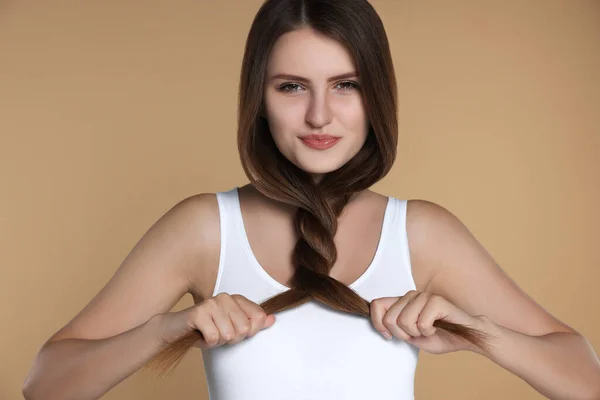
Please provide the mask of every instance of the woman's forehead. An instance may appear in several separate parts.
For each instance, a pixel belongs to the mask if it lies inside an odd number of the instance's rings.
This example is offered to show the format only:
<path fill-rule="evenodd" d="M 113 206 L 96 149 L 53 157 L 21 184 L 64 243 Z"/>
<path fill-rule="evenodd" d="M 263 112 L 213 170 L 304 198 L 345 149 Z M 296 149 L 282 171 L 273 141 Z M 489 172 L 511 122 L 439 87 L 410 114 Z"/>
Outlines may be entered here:
<path fill-rule="evenodd" d="M 354 70 L 355 65 L 351 54 L 345 46 L 333 39 L 310 29 L 305 29 L 289 32 L 278 38 L 270 55 L 267 69 L 270 75 L 285 74 L 304 76 L 311 79 L 325 80 L 333 76 L 346 73 Z"/>

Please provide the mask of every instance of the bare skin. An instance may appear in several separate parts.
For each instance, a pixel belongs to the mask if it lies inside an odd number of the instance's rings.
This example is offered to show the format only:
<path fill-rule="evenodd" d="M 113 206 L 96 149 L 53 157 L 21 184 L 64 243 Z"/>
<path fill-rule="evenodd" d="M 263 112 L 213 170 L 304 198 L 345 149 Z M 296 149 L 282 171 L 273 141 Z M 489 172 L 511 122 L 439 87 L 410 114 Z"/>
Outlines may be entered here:
<path fill-rule="evenodd" d="M 294 272 L 289 259 L 298 237 L 293 233 L 293 216 L 296 209 L 292 206 L 275 202 L 265 197 L 250 184 L 240 187 L 239 192 L 244 224 L 252 250 L 260 264 L 270 276 L 285 286 Z M 338 253 L 338 257 L 329 275 L 348 286 L 364 273 L 374 256 L 379 241 L 387 197 L 369 190 L 364 190 L 355 199 L 348 203 L 339 219 L 338 230 L 334 238 Z M 206 258 L 202 262 L 203 267 L 190 272 L 190 292 L 197 304 L 211 297 L 215 287 L 218 270 L 220 248 L 218 203 L 215 196 L 212 215 L 210 222 L 205 221 L 206 227 L 215 233 L 211 236 L 217 239 L 207 243 L 204 253 Z M 429 274 L 424 268 L 417 269 L 413 265 L 413 275 L 418 290 L 424 290 L 428 282 Z"/>

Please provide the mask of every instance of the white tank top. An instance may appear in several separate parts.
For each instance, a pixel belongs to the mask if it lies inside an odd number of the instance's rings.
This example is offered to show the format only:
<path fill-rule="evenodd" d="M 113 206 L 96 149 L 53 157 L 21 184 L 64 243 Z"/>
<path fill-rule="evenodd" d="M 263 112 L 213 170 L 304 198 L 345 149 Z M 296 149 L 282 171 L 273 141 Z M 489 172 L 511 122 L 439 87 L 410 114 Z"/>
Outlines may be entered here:
<path fill-rule="evenodd" d="M 365 317 L 337 311 L 314 301 L 309 301 L 303 305 L 277 313 L 275 324 L 234 345 L 225 345 L 202 351 L 210 400 L 363 400 L 367 399 L 388 400 L 414 400 L 414 380 L 419 348 L 399 339 L 386 340 Z M 257 304 L 288 289 L 273 278 L 262 268 L 251 250 L 243 224 L 237 186 L 227 192 L 216 192 L 219 207 L 221 226 L 221 246 L 217 280 L 213 296 L 219 293 L 240 294 Z M 406 201 L 388 197 L 380 240 L 374 258 L 364 273 L 348 287 L 368 301 L 381 297 L 401 296 L 416 288 L 412 275 L 406 231 Z"/>

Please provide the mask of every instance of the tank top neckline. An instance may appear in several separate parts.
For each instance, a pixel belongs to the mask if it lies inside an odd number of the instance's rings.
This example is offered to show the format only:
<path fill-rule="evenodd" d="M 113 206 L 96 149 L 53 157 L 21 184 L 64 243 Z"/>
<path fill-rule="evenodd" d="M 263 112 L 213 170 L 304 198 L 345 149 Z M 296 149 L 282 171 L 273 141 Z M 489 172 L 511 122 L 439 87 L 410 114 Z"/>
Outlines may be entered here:
<path fill-rule="evenodd" d="M 284 291 L 290 290 L 291 288 L 282 284 L 271 276 L 262 266 L 255 255 L 250 245 L 247 233 L 244 224 L 239 195 L 239 187 L 235 186 L 233 190 L 235 207 L 234 206 L 238 228 L 242 235 L 243 246 L 250 261 L 254 268 L 265 280 L 278 289 Z M 352 283 L 348 287 L 354 290 L 369 277 L 378 264 L 383 252 L 383 248 L 388 235 L 389 226 L 391 222 L 390 214 L 392 209 L 391 205 L 393 198 L 388 195 L 379 239 L 373 259 L 364 272 Z"/>

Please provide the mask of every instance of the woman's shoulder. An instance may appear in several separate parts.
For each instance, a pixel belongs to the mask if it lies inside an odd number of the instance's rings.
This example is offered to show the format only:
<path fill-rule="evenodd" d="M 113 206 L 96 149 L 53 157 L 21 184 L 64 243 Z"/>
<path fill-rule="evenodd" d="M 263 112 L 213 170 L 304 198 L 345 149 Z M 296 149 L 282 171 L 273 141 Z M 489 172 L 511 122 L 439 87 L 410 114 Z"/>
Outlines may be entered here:
<path fill-rule="evenodd" d="M 421 287 L 428 289 L 431 281 L 438 271 L 443 262 L 440 249 L 446 247 L 455 240 L 460 231 L 466 230 L 466 228 L 455 215 L 443 206 L 433 201 L 422 199 L 411 199 L 407 201 L 406 216 L 406 229 L 412 268 L 417 272 Z"/>
<path fill-rule="evenodd" d="M 186 218 L 180 219 L 181 223 L 195 225 L 189 232 L 194 232 L 194 240 L 200 248 L 196 253 L 198 258 L 191 261 L 185 271 L 189 284 L 189 292 L 197 303 L 211 296 L 210 284 L 215 281 L 219 262 L 220 240 L 220 226 L 219 207 L 216 193 L 208 192 L 191 195 L 177 203 L 173 208 L 182 208 L 181 212 L 186 214 Z"/>

